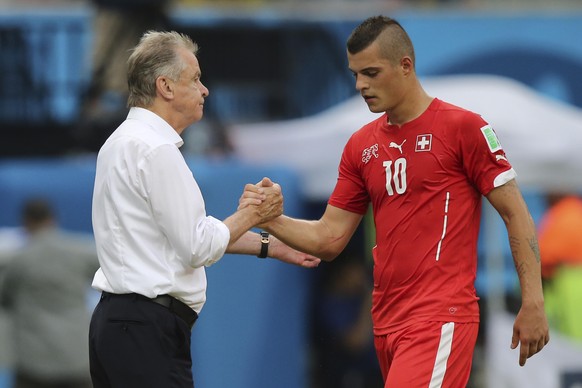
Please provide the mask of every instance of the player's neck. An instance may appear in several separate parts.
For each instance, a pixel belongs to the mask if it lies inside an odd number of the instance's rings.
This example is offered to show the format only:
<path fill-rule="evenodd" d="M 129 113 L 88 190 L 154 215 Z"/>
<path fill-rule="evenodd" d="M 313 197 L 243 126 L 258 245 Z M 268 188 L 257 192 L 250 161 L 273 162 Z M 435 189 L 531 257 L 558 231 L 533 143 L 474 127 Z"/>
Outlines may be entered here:
<path fill-rule="evenodd" d="M 391 125 L 401 126 L 421 116 L 427 109 L 432 102 L 434 98 L 428 95 L 423 89 L 419 89 L 419 92 L 414 95 L 408 96 L 401 104 L 386 112 L 388 116 L 388 123 Z"/>

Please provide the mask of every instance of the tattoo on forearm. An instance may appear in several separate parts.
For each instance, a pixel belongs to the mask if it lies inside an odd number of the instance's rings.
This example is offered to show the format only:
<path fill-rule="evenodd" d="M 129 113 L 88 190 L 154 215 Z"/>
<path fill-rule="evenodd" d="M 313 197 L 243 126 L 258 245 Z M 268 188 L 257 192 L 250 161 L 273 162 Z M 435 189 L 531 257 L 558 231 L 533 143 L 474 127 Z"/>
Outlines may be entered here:
<path fill-rule="evenodd" d="M 526 268 L 525 263 L 522 262 L 520 263 L 515 262 L 515 259 L 514 262 L 518 276 L 520 279 L 524 276 L 526 272 Z"/>
<path fill-rule="evenodd" d="M 525 274 L 527 268 L 522 260 L 520 260 L 518 255 L 519 253 L 520 242 L 518 238 L 514 237 L 509 237 L 509 241 L 515 268 L 517 273 L 520 278 Z"/>
<path fill-rule="evenodd" d="M 525 262 L 519 257 L 519 249 L 521 245 L 520 240 L 514 236 L 509 238 L 510 247 L 514 263 L 518 276 L 522 276 L 526 274 L 527 270 L 527 266 Z M 537 263 L 541 262 L 540 261 L 540 257 L 539 248 L 537 240 L 535 236 L 528 238 L 527 242 L 530 248 L 533 253 Z"/>
<path fill-rule="evenodd" d="M 521 244 L 518 238 L 510 236 L 509 239 L 510 249 L 512 253 L 514 260 L 517 258 L 518 251 Z"/>
<path fill-rule="evenodd" d="M 529 240 L 529 245 L 531 249 L 534 254 L 537 263 L 540 263 L 540 255 L 539 246 L 537 240 L 535 236 L 531 236 Z"/>

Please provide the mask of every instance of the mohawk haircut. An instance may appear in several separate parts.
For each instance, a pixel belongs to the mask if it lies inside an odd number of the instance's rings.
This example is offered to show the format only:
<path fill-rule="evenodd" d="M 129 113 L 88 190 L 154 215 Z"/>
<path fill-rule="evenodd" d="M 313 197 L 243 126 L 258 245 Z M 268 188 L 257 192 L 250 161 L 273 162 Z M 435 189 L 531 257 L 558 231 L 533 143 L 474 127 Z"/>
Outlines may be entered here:
<path fill-rule="evenodd" d="M 413 45 L 408 35 L 400 23 L 394 19 L 384 16 L 375 16 L 367 19 L 354 29 L 347 40 L 347 49 L 350 54 L 357 54 L 368 47 L 377 40 L 380 39 L 380 48 L 382 55 L 394 62 L 399 61 L 402 56 L 408 55 L 415 63 L 415 57 Z"/>

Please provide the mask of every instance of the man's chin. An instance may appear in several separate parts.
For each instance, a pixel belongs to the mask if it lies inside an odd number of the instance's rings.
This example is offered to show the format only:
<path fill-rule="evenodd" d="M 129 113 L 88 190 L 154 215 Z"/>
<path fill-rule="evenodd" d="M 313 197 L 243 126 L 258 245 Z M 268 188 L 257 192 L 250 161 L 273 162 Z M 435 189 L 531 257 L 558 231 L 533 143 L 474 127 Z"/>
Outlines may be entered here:
<path fill-rule="evenodd" d="M 368 104 L 368 106 L 369 110 L 373 113 L 383 113 L 384 111 L 384 110 L 374 105 Z"/>

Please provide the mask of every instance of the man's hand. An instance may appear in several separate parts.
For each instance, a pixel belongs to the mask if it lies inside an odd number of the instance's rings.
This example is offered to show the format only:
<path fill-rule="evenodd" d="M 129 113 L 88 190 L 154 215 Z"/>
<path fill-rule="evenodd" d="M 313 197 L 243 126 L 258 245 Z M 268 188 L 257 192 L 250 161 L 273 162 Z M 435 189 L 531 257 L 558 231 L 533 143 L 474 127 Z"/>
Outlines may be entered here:
<path fill-rule="evenodd" d="M 520 366 L 524 366 L 527 359 L 540 351 L 549 341 L 549 327 L 542 302 L 541 306 L 522 306 L 514 322 L 511 349 L 516 349 L 520 344 L 520 351 L 519 362 Z"/>
<path fill-rule="evenodd" d="M 239 200 L 238 210 L 241 210 L 250 206 L 255 208 L 256 212 L 260 219 L 257 225 L 263 224 L 279 216 L 283 213 L 283 200 L 282 191 L 280 185 L 272 182 L 269 178 L 263 178 L 261 182 L 257 183 L 256 185 L 250 184 L 245 185 L 244 190 Z"/>
<path fill-rule="evenodd" d="M 238 210 L 242 209 L 248 206 L 253 205 L 257 206 L 267 199 L 266 188 L 278 186 L 280 191 L 280 185 L 273 183 L 268 177 L 264 177 L 261 181 L 255 184 L 246 184 L 243 193 L 239 199 L 239 203 Z"/>
<path fill-rule="evenodd" d="M 260 217 L 260 222 L 257 224 L 263 224 L 279 216 L 283 213 L 283 199 L 281 187 L 277 184 L 272 185 L 274 186 L 263 188 L 263 193 L 266 197 L 264 201 L 260 204 L 256 206 Z"/>
<path fill-rule="evenodd" d="M 269 256 L 285 263 L 297 265 L 306 268 L 315 268 L 321 263 L 321 259 L 311 255 L 295 250 L 272 236 L 271 237 L 271 241 L 269 249 Z"/>

